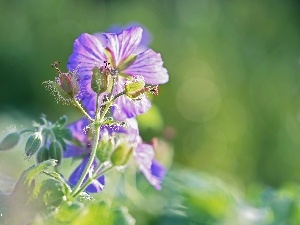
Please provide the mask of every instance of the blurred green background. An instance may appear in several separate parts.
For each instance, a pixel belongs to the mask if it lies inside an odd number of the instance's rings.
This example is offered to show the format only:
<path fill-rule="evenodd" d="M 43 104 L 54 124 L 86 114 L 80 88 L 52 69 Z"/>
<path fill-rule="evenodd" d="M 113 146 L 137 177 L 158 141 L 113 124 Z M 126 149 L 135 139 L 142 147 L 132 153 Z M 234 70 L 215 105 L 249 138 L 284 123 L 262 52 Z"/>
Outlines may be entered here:
<path fill-rule="evenodd" d="M 235 183 L 242 188 L 252 183 L 259 183 L 275 187 L 282 185 L 288 181 L 299 182 L 300 178 L 300 18 L 300 3 L 295 0 L 259 1 L 239 0 L 221 1 L 197 0 L 111 1 L 49 0 L 45 1 L 35 0 L 20 1 L 12 0 L 0 0 L 0 122 L 3 130 L 12 123 L 19 128 L 21 123 L 26 125 L 43 113 L 51 120 L 57 120 L 62 114 L 66 114 L 74 121 L 80 116 L 73 112 L 71 107 L 58 105 L 49 92 L 44 89 L 42 82 L 46 80 L 53 80 L 56 75 L 50 64 L 57 60 L 61 61 L 61 68 L 65 68 L 68 58 L 72 51 L 74 40 L 83 32 L 92 33 L 104 31 L 113 25 L 126 25 L 132 22 L 137 22 L 148 28 L 152 35 L 151 48 L 161 53 L 166 67 L 170 75 L 170 83 L 161 86 L 159 96 L 152 99 L 157 108 L 148 114 L 148 118 L 159 117 L 154 125 L 143 116 L 141 131 L 145 140 L 150 140 L 152 136 L 165 137 L 174 148 L 174 164 L 208 173 L 231 183 Z"/>

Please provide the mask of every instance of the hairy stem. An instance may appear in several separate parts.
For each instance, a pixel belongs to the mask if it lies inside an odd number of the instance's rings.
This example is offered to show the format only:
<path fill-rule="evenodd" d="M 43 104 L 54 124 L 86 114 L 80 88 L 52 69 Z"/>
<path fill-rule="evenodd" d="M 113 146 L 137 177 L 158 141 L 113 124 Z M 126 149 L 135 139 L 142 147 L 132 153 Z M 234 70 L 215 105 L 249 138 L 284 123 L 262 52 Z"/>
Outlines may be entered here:
<path fill-rule="evenodd" d="M 89 160 L 80 178 L 73 190 L 73 193 L 77 193 L 84 180 L 84 179 L 88 173 L 91 166 L 94 160 L 96 153 L 99 140 L 100 129 L 100 125 L 96 125 L 95 130 L 95 132 L 93 146 L 90 156 Z M 74 194 L 73 195 L 74 197 Z"/>
<path fill-rule="evenodd" d="M 99 177 L 103 175 L 107 172 L 113 168 L 113 165 L 110 165 L 110 166 L 101 171 L 100 173 L 96 174 L 95 174 L 91 177 L 87 179 L 87 180 L 78 191 L 74 192 L 73 197 L 75 197 L 83 191 L 92 183 L 94 179 L 98 179 Z"/>

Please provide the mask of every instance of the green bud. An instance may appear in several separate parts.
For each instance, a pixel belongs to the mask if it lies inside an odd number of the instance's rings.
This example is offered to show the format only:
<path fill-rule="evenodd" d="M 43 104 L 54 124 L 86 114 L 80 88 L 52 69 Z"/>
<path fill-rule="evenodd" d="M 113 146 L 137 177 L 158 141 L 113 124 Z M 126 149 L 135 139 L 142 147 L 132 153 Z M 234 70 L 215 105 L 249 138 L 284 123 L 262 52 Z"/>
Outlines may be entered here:
<path fill-rule="evenodd" d="M 37 153 L 37 162 L 40 163 L 49 159 L 49 152 L 47 148 L 45 147 L 41 147 Z"/>
<path fill-rule="evenodd" d="M 136 80 L 138 81 L 127 82 L 129 83 L 125 84 L 125 93 L 128 97 L 133 99 L 138 97 L 145 92 L 145 82 L 142 80 Z"/>
<path fill-rule="evenodd" d="M 112 139 L 104 140 L 106 139 L 101 139 L 101 140 L 97 148 L 96 155 L 98 159 L 102 162 L 106 161 L 108 160 L 110 155 L 113 150 L 114 146 Z"/>
<path fill-rule="evenodd" d="M 79 88 L 74 74 L 69 72 L 67 73 L 61 73 L 58 78 L 59 84 L 63 91 L 71 98 L 76 96 L 78 92 Z"/>
<path fill-rule="evenodd" d="M 109 85 L 109 79 L 110 71 L 105 67 L 97 68 L 99 67 L 94 67 L 93 70 L 92 80 L 91 83 L 91 87 L 93 91 L 99 94 L 104 92 L 108 89 Z"/>
<path fill-rule="evenodd" d="M 114 151 L 111 156 L 111 161 L 113 165 L 117 166 L 121 166 L 127 164 L 133 152 L 133 148 L 124 143 L 120 143 L 122 144 L 118 145 Z"/>
<path fill-rule="evenodd" d="M 26 158 L 28 158 L 28 159 L 34 154 L 38 151 L 41 146 L 42 142 L 42 137 L 41 133 L 38 132 L 31 135 L 28 139 L 26 143 L 25 150 Z"/>
<path fill-rule="evenodd" d="M 54 141 L 50 143 L 49 150 L 49 155 L 51 159 L 53 159 L 57 160 L 57 163 L 59 166 L 62 160 L 62 155 L 63 151 L 62 146 L 59 142 L 60 141 L 55 140 Z"/>
<path fill-rule="evenodd" d="M 17 145 L 19 141 L 21 136 L 20 133 L 16 132 L 8 134 L 1 142 L 0 145 L 0 150 L 3 151 L 11 149 Z"/>

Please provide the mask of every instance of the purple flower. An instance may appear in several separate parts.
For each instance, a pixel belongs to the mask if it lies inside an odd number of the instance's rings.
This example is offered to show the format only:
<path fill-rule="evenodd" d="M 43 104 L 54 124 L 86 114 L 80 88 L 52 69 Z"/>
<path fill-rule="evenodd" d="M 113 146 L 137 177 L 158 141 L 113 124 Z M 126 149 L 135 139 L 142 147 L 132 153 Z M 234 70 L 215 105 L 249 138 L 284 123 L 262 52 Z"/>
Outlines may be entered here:
<path fill-rule="evenodd" d="M 133 27 L 118 33 L 103 33 L 102 36 L 98 34 L 96 36 L 84 33 L 75 40 L 73 52 L 69 58 L 68 67 L 70 71 L 77 71 L 79 78 L 81 95 L 80 93 L 79 97 L 86 109 L 92 114 L 95 110 L 95 101 L 96 95 L 91 88 L 92 69 L 96 66 L 100 68 L 104 66 L 104 61 L 108 61 L 112 67 L 118 71 L 118 78 L 113 93 L 116 94 L 123 91 L 126 80 L 135 77 L 142 77 L 147 85 L 159 85 L 167 82 L 169 78 L 167 71 L 163 66 L 163 62 L 159 53 L 157 53 L 150 49 L 146 49 L 140 53 L 140 46 L 143 28 L 139 27 Z M 145 97 L 140 100 L 133 100 L 123 95 L 116 99 L 113 111 L 113 115 L 116 119 L 121 120 L 139 115 L 148 111 L 151 106 L 150 101 Z M 128 61 L 134 54 L 137 58 L 132 62 L 128 63 Z"/>
<path fill-rule="evenodd" d="M 82 158 L 82 160 L 78 167 L 74 170 L 69 179 L 69 183 L 74 186 L 76 185 L 82 174 L 85 168 L 89 158 L 91 152 L 92 142 L 89 136 L 89 132 L 85 129 L 89 123 L 89 122 L 85 117 L 73 123 L 68 126 L 72 133 L 73 137 L 73 144 L 66 144 L 66 149 L 63 156 L 66 158 L 73 157 L 78 158 Z M 103 175 L 97 179 L 93 181 L 93 183 L 88 186 L 85 190 L 89 192 L 100 192 L 103 188 L 105 183 Z M 95 158 L 89 172 L 85 178 L 83 182 L 85 182 L 89 175 L 96 169 L 100 162 Z"/>
<path fill-rule="evenodd" d="M 140 170 L 144 175 L 150 184 L 158 190 L 161 190 L 161 183 L 166 173 L 166 169 L 158 162 L 154 159 L 155 153 L 152 145 L 144 143 L 139 135 L 138 126 L 136 118 L 126 119 L 126 126 L 109 126 L 105 125 L 101 127 L 101 133 L 116 138 L 116 143 L 124 141 L 134 147 L 135 149 L 133 153 L 134 158 Z M 88 132 L 84 132 L 85 128 L 89 124 L 88 120 L 84 118 L 73 123 L 69 126 L 74 138 L 73 144 L 68 144 L 64 153 L 64 157 L 75 157 L 77 158 L 82 157 L 82 162 L 71 175 L 69 179 L 70 184 L 76 185 L 87 163 L 89 155 L 91 151 L 91 141 Z M 91 192 L 98 192 L 102 190 L 104 185 L 104 177 L 102 176 L 94 182 L 85 190 Z M 95 159 L 90 172 L 91 172 L 99 165 L 99 161 Z"/>

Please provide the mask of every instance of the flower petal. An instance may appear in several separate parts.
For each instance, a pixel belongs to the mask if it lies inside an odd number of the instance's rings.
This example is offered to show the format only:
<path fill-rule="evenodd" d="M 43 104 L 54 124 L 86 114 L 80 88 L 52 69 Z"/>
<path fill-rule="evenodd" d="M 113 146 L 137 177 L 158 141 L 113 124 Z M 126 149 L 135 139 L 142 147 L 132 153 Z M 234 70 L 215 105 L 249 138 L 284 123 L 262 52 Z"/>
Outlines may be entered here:
<path fill-rule="evenodd" d="M 110 50 L 115 61 L 116 65 L 118 65 L 120 61 L 121 61 L 127 57 L 131 54 L 133 54 L 140 43 L 142 37 L 142 33 L 143 29 L 140 27 L 135 27 L 125 30 L 118 34 L 112 33 L 104 33 L 104 34 L 107 38 L 108 42 L 108 46 L 107 46 Z"/>
<path fill-rule="evenodd" d="M 160 185 L 165 176 L 166 172 L 166 170 L 159 162 L 154 159 L 152 162 L 151 168 L 151 172 L 152 176 L 151 179 L 153 179 L 153 183 L 155 183 L 155 185 L 154 185 L 157 190 L 159 190 L 161 189 L 161 185 Z"/>
<path fill-rule="evenodd" d="M 81 119 L 76 121 L 72 123 L 67 126 L 70 130 L 72 134 L 73 138 L 74 138 L 81 142 L 85 142 L 86 140 L 86 133 L 85 135 L 84 130 L 89 124 L 89 122 L 87 118 L 83 118 Z"/>
<path fill-rule="evenodd" d="M 152 146 L 148 144 L 140 143 L 137 147 L 134 153 L 139 168 L 146 178 L 150 184 L 156 188 L 158 190 L 162 189 L 161 188 L 160 184 L 165 174 L 163 170 L 163 168 L 159 163 L 154 160 L 154 151 Z"/>
<path fill-rule="evenodd" d="M 71 175 L 69 179 L 69 183 L 73 186 L 75 186 L 79 180 L 85 168 L 89 158 L 88 156 L 86 157 L 85 157 L 81 163 L 74 171 Z M 104 180 L 104 176 L 102 176 L 98 178 L 99 179 L 93 181 L 93 183 L 88 186 L 85 190 L 92 193 L 99 192 L 103 190 L 105 182 Z M 98 162 L 94 160 L 94 161 L 91 167 L 91 170 L 93 170 L 98 166 Z M 83 182 L 85 182 L 88 176 L 87 174 Z"/>
<path fill-rule="evenodd" d="M 78 157 L 82 155 L 88 154 L 91 151 L 86 148 L 84 148 L 77 146 L 68 144 L 67 143 L 66 148 L 63 152 L 63 157 L 66 158 L 74 157 Z"/>
<path fill-rule="evenodd" d="M 125 95 L 122 95 L 115 100 L 115 103 L 113 109 L 113 115 L 116 119 L 121 121 L 127 119 L 125 118 L 130 118 L 135 117 L 148 111 L 151 107 L 151 103 L 147 98 L 145 95 L 141 95 L 141 99 L 137 100 L 133 100 L 129 98 Z M 116 94 L 123 91 L 124 90 L 125 80 L 119 76 L 119 80 L 115 86 L 115 91 L 114 89 L 115 94 Z"/>
<path fill-rule="evenodd" d="M 103 61 L 107 60 L 107 58 L 105 54 L 104 47 L 100 41 L 94 36 L 86 33 L 82 33 L 75 41 L 74 44 L 74 48 L 72 53 L 68 61 L 68 69 L 72 71 L 72 70 L 76 70 L 76 68 L 87 68 L 91 69 L 95 66 L 99 64 L 103 65 Z"/>
<path fill-rule="evenodd" d="M 160 54 L 153 51 L 153 50 L 149 49 L 138 55 L 136 61 L 128 68 L 123 71 L 123 73 L 133 76 L 142 76 L 147 84 L 155 85 L 162 84 L 168 82 L 169 78 L 168 72 L 167 71 L 163 66 L 163 62 Z"/>

